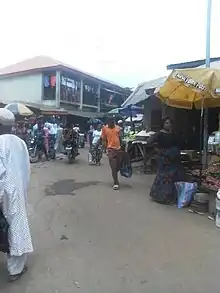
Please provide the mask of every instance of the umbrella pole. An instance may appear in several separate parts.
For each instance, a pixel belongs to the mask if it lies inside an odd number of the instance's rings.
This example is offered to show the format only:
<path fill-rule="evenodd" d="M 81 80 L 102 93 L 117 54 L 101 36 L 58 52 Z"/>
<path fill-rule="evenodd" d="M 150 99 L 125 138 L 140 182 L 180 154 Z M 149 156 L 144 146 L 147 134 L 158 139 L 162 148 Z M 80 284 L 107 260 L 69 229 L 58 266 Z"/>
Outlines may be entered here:
<path fill-rule="evenodd" d="M 207 0 L 207 17 L 206 36 L 206 68 L 210 68 L 210 44 L 211 26 L 211 16 L 212 4 L 212 0 Z M 203 144 L 204 158 L 203 163 L 203 168 L 207 168 L 208 162 L 207 163 L 208 153 L 208 110 L 209 109 L 205 108 L 204 113 L 204 133 L 203 137 L 204 141 Z"/>
<path fill-rule="evenodd" d="M 131 128 L 133 132 L 134 130 L 134 125 L 132 117 L 132 108 L 130 105 L 129 107 L 130 118 L 131 124 Z"/>
<path fill-rule="evenodd" d="M 199 175 L 200 185 L 202 181 L 202 177 L 203 161 L 203 151 L 202 153 L 203 147 L 203 129 L 204 131 L 203 124 L 203 120 L 204 112 L 203 105 L 201 109 L 200 122 L 200 148 L 199 146 L 200 154 L 200 169 L 199 171 L 201 172 L 199 174 L 200 176 Z"/>

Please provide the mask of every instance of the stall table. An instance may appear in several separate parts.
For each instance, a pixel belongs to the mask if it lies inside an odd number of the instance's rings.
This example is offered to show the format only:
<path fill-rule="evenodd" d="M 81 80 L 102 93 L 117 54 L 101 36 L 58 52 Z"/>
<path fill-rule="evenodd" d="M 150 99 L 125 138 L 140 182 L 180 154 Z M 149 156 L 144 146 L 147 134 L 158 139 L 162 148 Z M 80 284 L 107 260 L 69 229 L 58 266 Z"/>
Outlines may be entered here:
<path fill-rule="evenodd" d="M 147 146 L 147 141 L 141 140 L 124 140 L 125 146 L 125 150 L 130 156 L 131 162 L 136 162 L 143 161 L 144 173 L 146 173 L 148 168 L 148 166 L 147 164 L 149 160 L 150 155 L 148 155 L 152 152 L 153 148 Z M 156 158 L 152 157 L 151 160 L 153 160 Z M 149 165 L 151 165 L 150 163 Z"/>

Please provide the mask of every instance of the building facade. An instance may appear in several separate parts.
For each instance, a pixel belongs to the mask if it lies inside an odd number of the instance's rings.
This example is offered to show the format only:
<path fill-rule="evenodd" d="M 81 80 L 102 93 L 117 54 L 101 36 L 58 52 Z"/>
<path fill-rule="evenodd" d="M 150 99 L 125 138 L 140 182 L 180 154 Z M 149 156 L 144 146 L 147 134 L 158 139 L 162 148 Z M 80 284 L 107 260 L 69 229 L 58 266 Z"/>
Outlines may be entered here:
<path fill-rule="evenodd" d="M 47 57 L 36 57 L 8 67 L 4 68 L 0 71 L 0 100 L 8 103 L 13 101 L 17 101 L 29 103 L 38 103 L 51 106 L 58 108 L 67 108 L 67 110 L 95 112 L 107 112 L 113 108 L 118 107 L 122 104 L 126 97 L 124 88 L 115 84 L 90 75 Z"/>

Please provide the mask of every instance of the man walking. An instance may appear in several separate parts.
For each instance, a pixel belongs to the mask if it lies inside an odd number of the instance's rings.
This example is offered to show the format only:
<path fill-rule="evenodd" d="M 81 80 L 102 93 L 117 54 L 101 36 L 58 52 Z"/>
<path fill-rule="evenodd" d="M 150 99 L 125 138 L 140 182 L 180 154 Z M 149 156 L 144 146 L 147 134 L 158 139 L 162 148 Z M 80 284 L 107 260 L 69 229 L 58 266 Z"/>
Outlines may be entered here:
<path fill-rule="evenodd" d="M 120 169 L 121 164 L 122 160 L 121 141 L 120 132 L 121 130 L 119 126 L 115 125 L 113 118 L 109 118 L 107 125 L 102 128 L 102 133 L 101 137 L 103 146 L 107 149 L 109 161 L 110 169 L 111 167 L 113 181 L 114 185 L 113 186 L 113 190 L 119 190 L 118 172 Z"/>
<path fill-rule="evenodd" d="M 2 108 L 0 111 L 0 187 L 1 185 L 0 194 L 0 200 L 3 213 L 9 225 L 8 239 L 9 241 L 9 253 L 7 256 L 7 264 L 9 276 L 9 281 L 15 281 L 21 277 L 27 270 L 26 264 L 27 258 L 27 254 L 33 251 L 32 241 L 29 228 L 27 212 L 27 193 L 30 175 L 30 167 L 28 151 L 25 142 L 13 134 L 9 134 L 15 119 L 13 114 L 9 110 Z"/>

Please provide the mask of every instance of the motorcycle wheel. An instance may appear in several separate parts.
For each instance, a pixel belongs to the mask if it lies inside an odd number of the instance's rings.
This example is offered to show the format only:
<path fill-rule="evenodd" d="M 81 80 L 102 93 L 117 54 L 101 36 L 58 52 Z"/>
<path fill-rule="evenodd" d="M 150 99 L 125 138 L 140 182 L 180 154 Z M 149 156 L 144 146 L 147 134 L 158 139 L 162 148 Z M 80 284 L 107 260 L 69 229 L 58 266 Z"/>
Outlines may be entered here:
<path fill-rule="evenodd" d="M 72 164 L 75 159 L 76 158 L 72 155 L 74 154 L 68 153 L 68 163 L 71 164 Z"/>
<path fill-rule="evenodd" d="M 37 163 L 39 160 L 39 156 L 40 158 L 38 150 L 34 150 L 30 152 L 29 155 L 30 159 L 30 163 Z"/>

